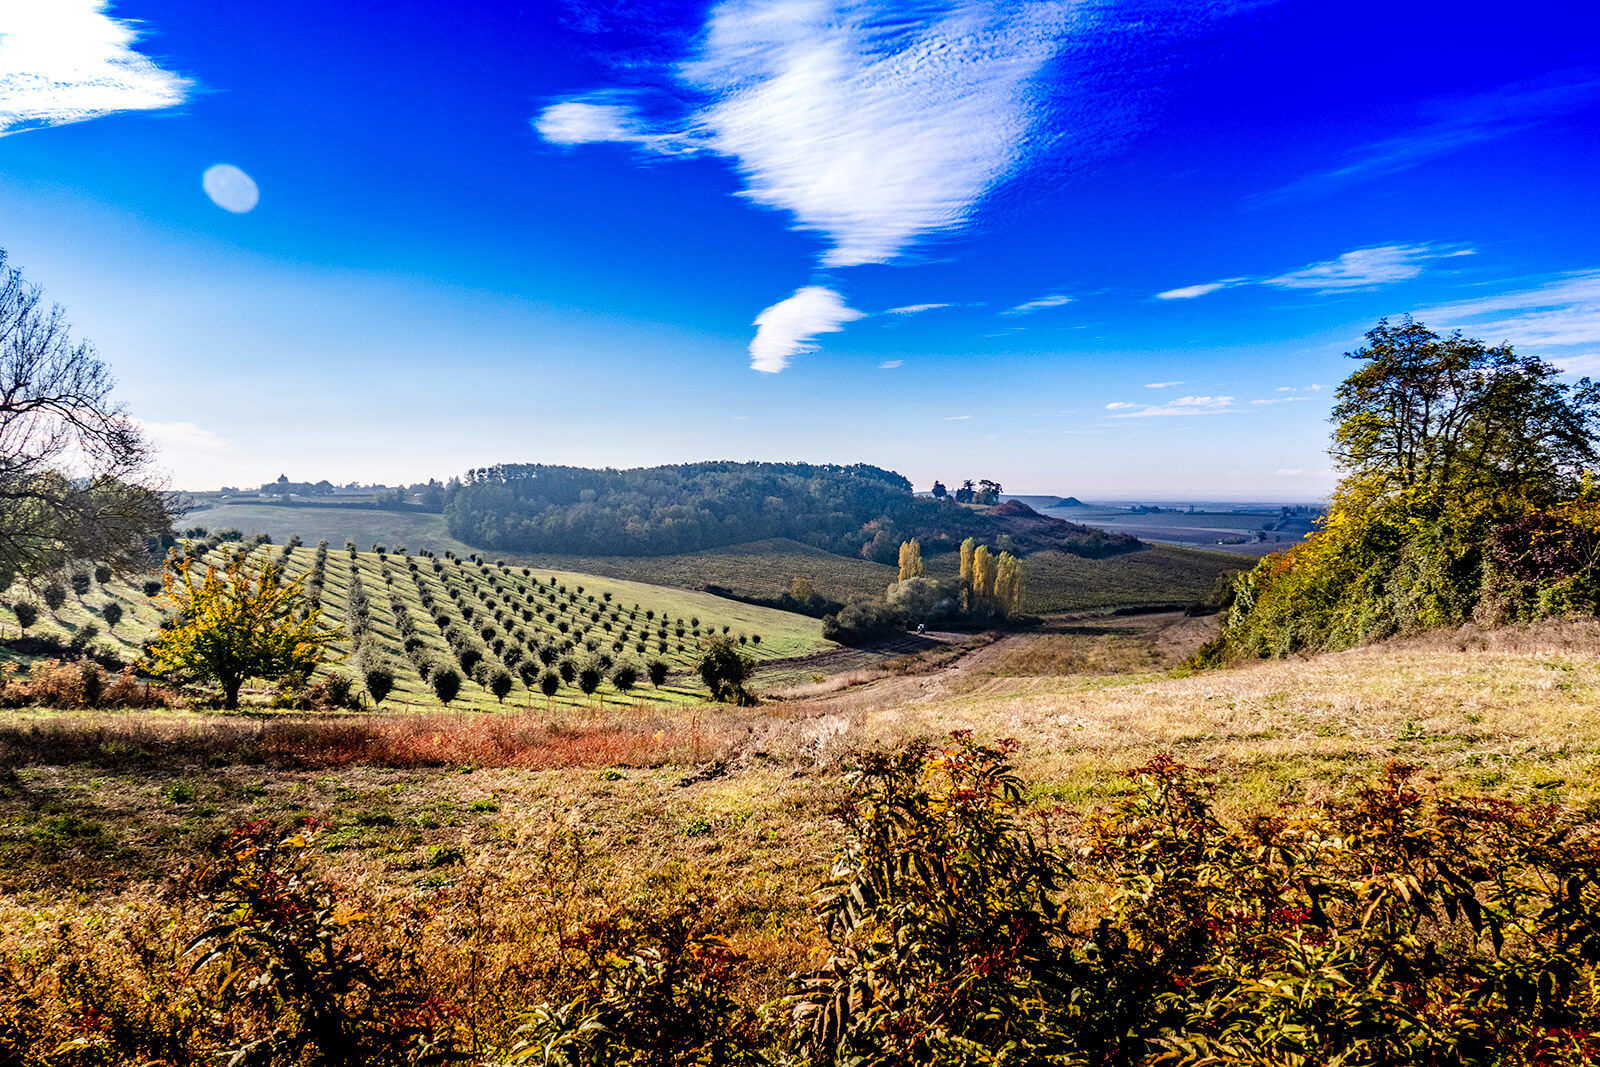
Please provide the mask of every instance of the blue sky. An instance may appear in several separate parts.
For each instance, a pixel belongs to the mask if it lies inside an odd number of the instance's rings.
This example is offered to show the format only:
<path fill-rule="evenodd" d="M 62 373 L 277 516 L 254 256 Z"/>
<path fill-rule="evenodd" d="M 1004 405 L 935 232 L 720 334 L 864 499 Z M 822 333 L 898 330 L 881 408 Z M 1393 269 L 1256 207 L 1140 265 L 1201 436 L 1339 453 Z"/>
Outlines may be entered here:
<path fill-rule="evenodd" d="M 1330 397 L 1363 333 L 1381 316 L 1403 314 L 1537 351 L 1575 374 L 1600 370 L 1600 20 L 1593 3 L 1504 5 L 1350 2 L 828 4 L 824 2 L 216 5 L 160 0 L 0 5 L 0 244 L 98 346 L 180 487 L 252 484 L 277 476 L 410 482 L 504 460 L 627 466 L 711 458 L 870 462 L 900 470 L 919 484 L 992 476 L 1012 490 L 1110 497 L 1312 499 L 1333 484 L 1325 455 Z"/>

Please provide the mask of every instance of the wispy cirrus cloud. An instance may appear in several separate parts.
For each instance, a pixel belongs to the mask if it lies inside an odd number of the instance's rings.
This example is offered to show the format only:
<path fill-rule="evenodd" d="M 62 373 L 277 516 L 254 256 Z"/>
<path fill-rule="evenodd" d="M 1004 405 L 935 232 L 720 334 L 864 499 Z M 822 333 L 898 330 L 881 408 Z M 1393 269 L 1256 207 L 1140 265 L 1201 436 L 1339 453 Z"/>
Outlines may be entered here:
<path fill-rule="evenodd" d="M 898 359 L 881 361 L 878 369 L 885 370 L 891 370 L 901 368 L 904 364 L 904 360 Z"/>
<path fill-rule="evenodd" d="M 1246 278 L 1232 278 L 1176 288 L 1157 293 L 1155 298 L 1163 300 L 1173 300 L 1192 299 L 1236 285 L 1248 282 Z"/>
<path fill-rule="evenodd" d="M 1129 418 L 1208 415 L 1229 413 L 1238 410 L 1234 407 L 1235 397 L 1202 395 L 1180 397 L 1159 405 L 1118 402 L 1108 403 L 1105 408 L 1112 413 L 1112 418 Z"/>
<path fill-rule="evenodd" d="M 1428 261 L 1474 254 L 1474 249 L 1430 244 L 1377 246 L 1353 250 L 1333 258 L 1264 280 L 1261 284 L 1288 289 L 1309 289 L 1324 293 L 1345 290 L 1364 289 L 1414 278 L 1422 274 Z"/>
<path fill-rule="evenodd" d="M 1312 290 L 1320 294 L 1367 289 L 1419 277 L 1435 260 L 1474 255 L 1474 250 L 1460 245 L 1424 243 L 1420 244 L 1394 244 L 1363 247 L 1277 275 L 1235 277 L 1158 292 L 1156 298 L 1162 300 L 1194 299 L 1224 289 L 1242 286 L 1260 286 L 1296 290 Z"/>
<path fill-rule="evenodd" d="M 1074 302 L 1075 298 L 1067 295 L 1057 294 L 1049 294 L 1018 305 L 1001 312 L 1006 315 L 1025 315 L 1034 313 L 1038 311 L 1060 307 Z"/>
<path fill-rule="evenodd" d="M 818 334 L 841 331 L 845 324 L 864 317 L 864 313 L 848 307 L 839 293 L 826 287 L 813 285 L 801 288 L 788 298 L 765 309 L 753 321 L 758 331 L 749 346 L 752 369 L 767 373 L 777 373 L 787 367 L 792 357 L 816 350 L 818 346 L 812 341 Z"/>
<path fill-rule="evenodd" d="M 133 48 L 141 35 L 135 23 L 108 15 L 106 0 L 45 0 L 0 3 L 0 135 L 82 121 L 123 111 L 165 109 L 184 102 L 192 82 L 165 69 Z"/>
<path fill-rule="evenodd" d="M 1539 278 L 1497 293 L 1419 309 L 1415 317 L 1434 329 L 1458 329 L 1492 344 L 1506 341 L 1518 347 L 1528 347 L 1575 374 L 1600 372 L 1600 268 Z"/>
<path fill-rule="evenodd" d="M 1186 384 L 1182 381 L 1164 381 L 1158 382 L 1145 383 L 1144 388 L 1149 389 L 1160 389 L 1173 388 Z"/>
<path fill-rule="evenodd" d="M 670 39 L 671 59 L 628 65 L 628 84 L 551 100 L 531 122 L 552 145 L 618 142 L 650 154 L 704 154 L 725 157 L 739 175 L 745 200 L 789 215 L 793 229 L 818 234 L 825 243 L 819 264 L 833 268 L 892 262 L 920 243 L 969 229 L 1001 188 L 1038 169 L 1061 175 L 1125 142 L 1138 125 L 1141 90 L 1155 84 L 1155 63 L 1128 64 L 1130 53 L 1146 57 L 1250 0 L 1224 0 L 1200 7 L 1173 0 L 908 0 L 722 0 L 711 8 L 698 35 Z"/>
<path fill-rule="evenodd" d="M 1247 201 L 1247 206 L 1260 207 L 1322 196 L 1346 187 L 1404 171 L 1434 159 L 1501 138 L 1548 125 L 1600 101 L 1600 70 L 1581 69 L 1558 72 L 1537 80 L 1512 83 L 1490 92 L 1469 97 L 1435 101 L 1427 106 L 1405 133 L 1351 150 L 1340 164 L 1304 177 Z"/>
<path fill-rule="evenodd" d="M 1095 37 L 1104 5 L 1052 0 L 1022 5 L 983 2 L 923 3 L 726 0 L 712 8 L 692 54 L 666 66 L 659 91 L 681 99 L 684 115 L 648 117 L 617 88 L 552 102 L 533 121 L 542 136 L 556 144 L 616 141 L 655 151 L 701 151 L 728 157 L 742 177 L 747 200 L 791 214 L 796 228 L 821 234 L 830 244 L 822 265 L 836 267 L 890 261 L 921 238 L 962 230 L 996 187 L 1017 176 L 1046 151 L 1067 142 L 1085 153 L 1122 134 L 1116 107 L 1085 110 L 1070 131 L 1047 121 L 1059 111 L 1061 87 L 1043 78 L 1047 67 L 1071 49 L 1080 64 L 1089 64 L 1096 48 L 1117 43 Z"/>
<path fill-rule="evenodd" d="M 889 308 L 884 314 L 897 315 L 912 315 L 947 308 L 953 305 L 947 303 L 921 303 Z"/>

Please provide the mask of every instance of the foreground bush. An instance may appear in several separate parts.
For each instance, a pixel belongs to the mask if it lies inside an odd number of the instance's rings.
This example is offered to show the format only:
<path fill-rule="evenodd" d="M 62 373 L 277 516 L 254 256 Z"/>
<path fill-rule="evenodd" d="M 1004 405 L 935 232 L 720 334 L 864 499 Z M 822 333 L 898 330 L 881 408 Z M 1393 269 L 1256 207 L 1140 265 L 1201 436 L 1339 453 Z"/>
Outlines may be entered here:
<path fill-rule="evenodd" d="M 1115 809 L 1081 817 L 1028 804 L 1007 743 L 989 746 L 960 733 L 941 746 L 923 742 L 858 760 L 841 807 L 842 851 L 816 902 L 821 967 L 795 976 L 790 993 L 765 1003 L 751 995 L 750 963 L 731 947 L 714 901 L 572 901 L 577 881 L 558 849 L 544 890 L 511 887 L 494 920 L 481 892 L 452 921 L 439 923 L 412 904 L 363 901 L 319 883 L 305 862 L 309 831 L 252 824 L 222 842 L 204 874 L 179 882 L 177 906 L 109 938 L 58 933 L 48 947 L 8 943 L 0 965 L 0 1063 L 419 1063 L 464 1056 L 473 1062 L 563 1065 L 1144 1065 L 1515 1065 L 1600 1063 L 1600 825 L 1576 810 L 1545 802 L 1448 795 L 1401 765 L 1342 803 L 1273 812 L 1236 827 L 1216 817 L 1204 778 L 1166 757 L 1130 772 L 1131 790 Z M 535 937 L 515 917 L 532 912 L 546 924 Z"/>

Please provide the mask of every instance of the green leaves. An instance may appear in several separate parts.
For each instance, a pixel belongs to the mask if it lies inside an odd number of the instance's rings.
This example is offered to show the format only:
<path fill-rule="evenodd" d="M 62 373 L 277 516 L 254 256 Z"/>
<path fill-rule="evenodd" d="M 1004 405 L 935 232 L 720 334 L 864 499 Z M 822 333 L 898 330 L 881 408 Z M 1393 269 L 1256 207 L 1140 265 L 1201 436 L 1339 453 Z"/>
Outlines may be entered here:
<path fill-rule="evenodd" d="M 164 629 L 148 652 L 151 673 L 212 680 L 222 686 L 225 708 L 236 709 L 240 687 L 250 678 L 276 679 L 293 673 L 306 674 L 318 663 L 339 633 L 321 628 L 319 608 L 305 597 L 299 581 L 280 583 L 280 571 L 271 561 L 254 570 L 243 552 L 229 553 L 222 568 L 207 564 L 201 574 L 198 560 L 173 552 L 162 577 L 174 610 L 176 623 Z"/>

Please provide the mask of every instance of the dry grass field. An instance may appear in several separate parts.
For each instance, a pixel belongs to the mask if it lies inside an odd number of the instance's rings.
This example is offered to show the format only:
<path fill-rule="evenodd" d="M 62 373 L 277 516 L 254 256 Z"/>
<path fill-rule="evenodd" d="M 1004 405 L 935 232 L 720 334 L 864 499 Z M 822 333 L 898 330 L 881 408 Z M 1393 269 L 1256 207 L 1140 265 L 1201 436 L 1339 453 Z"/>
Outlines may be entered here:
<path fill-rule="evenodd" d="M 1454 788 L 1590 804 L 1600 789 L 1600 623 L 1592 620 L 1492 632 L 1465 631 L 1313 658 L 1186 675 L 1177 664 L 1213 631 L 1214 621 L 1172 614 L 1054 619 L 1043 632 L 982 639 L 845 688 L 798 687 L 751 710 L 698 705 L 354 716 L 226 716 L 210 712 L 0 712 L 0 956 L 47 985 L 67 965 L 149 970 L 133 948 L 189 928 L 200 917 L 175 889 L 225 831 L 258 820 L 316 820 L 315 868 L 352 900 L 386 913 L 424 916 L 416 944 L 442 997 L 467 1006 L 486 1046 L 509 1038 L 517 1005 L 537 1001 L 571 924 L 618 907 L 691 898 L 735 949 L 751 958 L 752 996 L 774 995 L 822 949 L 808 907 L 841 839 L 834 813 L 850 753 L 960 729 L 1022 742 L 1017 764 L 1039 806 L 1078 812 L 1110 802 L 1131 788 L 1123 772 L 1164 751 L 1211 773 L 1220 811 L 1233 817 L 1349 795 L 1393 761 L 1412 763 Z"/>

